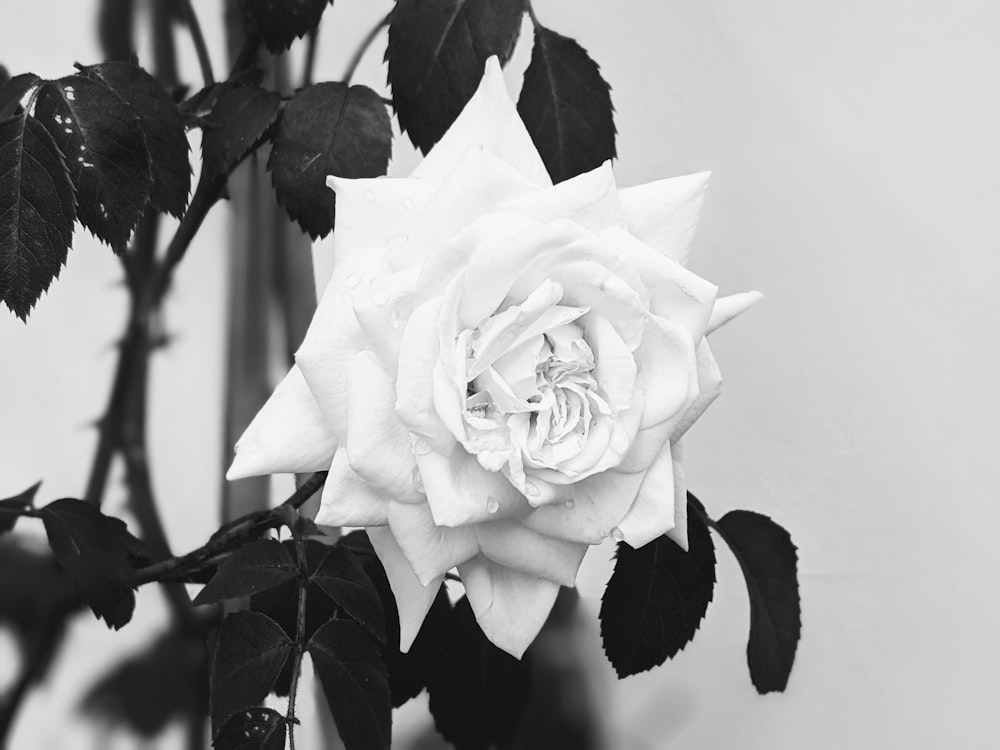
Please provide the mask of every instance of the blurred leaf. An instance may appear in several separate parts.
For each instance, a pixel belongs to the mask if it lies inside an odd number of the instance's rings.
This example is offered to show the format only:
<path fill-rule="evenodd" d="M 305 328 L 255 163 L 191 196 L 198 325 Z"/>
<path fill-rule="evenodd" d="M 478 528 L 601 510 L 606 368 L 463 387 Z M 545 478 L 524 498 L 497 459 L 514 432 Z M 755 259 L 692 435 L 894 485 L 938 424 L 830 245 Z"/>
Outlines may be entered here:
<path fill-rule="evenodd" d="M 0 64 L 0 88 L 10 80 L 10 75 L 6 67 Z"/>
<path fill-rule="evenodd" d="M 0 269 L 0 298 L 20 319 L 25 320 L 36 301 L 58 275 L 66 259 L 72 237 L 76 206 L 73 186 L 61 153 L 49 132 L 33 117 L 22 111 L 0 122 Z"/>
<path fill-rule="evenodd" d="M 760 694 L 785 690 L 792 669 L 801 632 L 801 612 L 797 573 L 797 551 L 788 532 L 765 515 L 745 510 L 737 510 L 726 514 L 717 523 L 717 530 L 733 552 L 743 572 L 749 594 L 751 618 L 747 657 L 752 682 Z"/>
<path fill-rule="evenodd" d="M 240 711 L 229 718 L 222 727 L 213 741 L 213 747 L 217 750 L 284 750 L 287 732 L 287 722 L 283 716 L 271 708 L 258 707 L 245 711 Z"/>
<path fill-rule="evenodd" d="M 77 198 L 79 221 L 118 253 L 123 251 L 134 228 L 140 219 L 152 186 L 150 158 L 138 119 L 126 102 L 109 88 L 82 75 L 75 75 L 44 83 L 39 87 L 34 114 L 46 128 L 65 157 Z"/>
<path fill-rule="evenodd" d="M 378 95 L 368 87 L 327 82 L 312 85 L 299 91 L 287 106 L 279 119 L 268 164 L 279 202 L 293 219 L 314 238 L 325 236 L 333 229 L 335 212 L 335 194 L 325 184 L 328 175 L 350 178 L 374 177 L 385 174 L 391 152 L 391 123 L 384 105 Z"/>
<path fill-rule="evenodd" d="M 296 563 L 285 547 L 279 542 L 268 538 L 250 542 L 237 550 L 220 565 L 216 574 L 194 600 L 194 605 L 203 605 L 254 594 L 269 589 L 296 578 L 297 574 Z"/>
<path fill-rule="evenodd" d="M 519 35 L 524 9 L 524 0 L 441 0 L 434 2 L 419 0 L 399 0 L 391 13 L 386 57 L 394 108 L 402 131 L 408 133 L 412 142 L 426 154 L 454 121 L 479 85 L 486 59 L 496 54 L 504 64 L 509 59 Z"/>
<path fill-rule="evenodd" d="M 280 94 L 254 86 L 229 86 L 222 89 L 203 125 L 202 153 L 206 175 L 214 177 L 226 176 L 250 151 L 277 119 L 281 101 Z"/>
<path fill-rule="evenodd" d="M 39 513 L 43 521 L 51 548 L 59 564 L 75 585 L 83 599 L 98 617 L 103 618 L 111 628 L 119 629 L 131 619 L 135 601 L 132 579 L 133 563 L 148 562 L 144 545 L 128 531 L 124 521 L 104 514 L 95 506 L 77 499 L 64 498 L 51 503 L 40 509 Z"/>
<path fill-rule="evenodd" d="M 291 651 L 292 642 L 275 621 L 261 613 L 242 611 L 226 617 L 219 629 L 211 662 L 210 683 L 211 716 L 214 734 L 234 712 L 249 710 L 259 705 L 270 692 Z"/>
<path fill-rule="evenodd" d="M 269 50 L 276 54 L 288 49 L 296 38 L 300 38 L 317 27 L 328 4 L 332 4 L 332 0 L 245 0 L 246 13 Z"/>
<path fill-rule="evenodd" d="M 310 639 L 307 646 L 339 733 L 347 750 L 381 750 L 390 746 L 391 734 L 391 702 L 387 674 L 375 643 L 356 622 L 334 619 L 319 628 Z"/>
<path fill-rule="evenodd" d="M 40 481 L 15 496 L 6 499 L 0 500 L 0 509 L 8 509 L 20 511 L 33 507 L 34 502 L 34 498 L 41 483 Z M 0 514 L 0 534 L 13 530 L 13 529 L 20 516 L 12 514 Z"/>
<path fill-rule="evenodd" d="M 127 62 L 108 62 L 83 69 L 84 74 L 106 85 L 127 103 L 138 119 L 149 154 L 152 171 L 151 203 L 159 210 L 179 218 L 186 207 L 190 188 L 191 172 L 188 156 L 189 147 L 185 130 L 177 105 L 164 87 L 141 67 Z"/>
<path fill-rule="evenodd" d="M 310 580 L 339 606 L 350 617 L 367 630 L 380 642 L 384 642 L 386 636 L 385 619 L 381 602 L 375 586 L 353 554 L 347 548 L 336 546 L 328 548 L 327 553 L 320 564 L 310 576 Z"/>
<path fill-rule="evenodd" d="M 541 26 L 536 26 L 531 60 L 525 74 L 517 109 L 554 182 L 559 182 L 600 166 L 603 162 L 616 156 L 614 115 L 609 86 L 601 76 L 599 67 L 576 41 Z"/>

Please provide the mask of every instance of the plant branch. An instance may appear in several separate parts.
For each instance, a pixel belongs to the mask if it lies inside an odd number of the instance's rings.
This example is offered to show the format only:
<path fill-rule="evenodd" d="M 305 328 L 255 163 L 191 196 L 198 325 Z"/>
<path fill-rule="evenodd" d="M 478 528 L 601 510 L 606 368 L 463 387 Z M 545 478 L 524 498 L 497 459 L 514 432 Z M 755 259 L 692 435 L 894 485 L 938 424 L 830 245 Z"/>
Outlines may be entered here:
<path fill-rule="evenodd" d="M 303 653 L 306 628 L 306 606 L 308 582 L 308 573 L 304 545 L 300 537 L 296 534 L 294 542 L 297 562 L 299 570 L 296 629 L 291 676 L 286 717 L 288 729 L 289 749 L 295 750 L 294 727 L 298 722 L 295 715 L 295 707 Z"/>
<path fill-rule="evenodd" d="M 229 73 L 230 80 L 237 74 L 251 67 L 256 63 L 258 52 L 262 43 L 262 39 L 256 30 L 250 30 L 244 40 L 243 45 Z"/>
<path fill-rule="evenodd" d="M 525 0 L 525 10 L 529 17 L 534 27 L 539 27 L 541 25 L 535 13 L 531 0 Z"/>
<path fill-rule="evenodd" d="M 342 79 L 342 82 L 349 85 L 365 53 L 375 40 L 382 29 L 389 25 L 391 15 L 391 11 L 373 27 L 364 38 L 357 49 L 349 62 L 346 70 Z"/>
<path fill-rule="evenodd" d="M 182 0 L 181 4 L 185 19 L 194 44 L 205 86 L 212 86 L 215 82 L 210 56 L 202 30 L 191 0 Z"/>
<path fill-rule="evenodd" d="M 313 81 L 313 74 L 318 43 L 318 27 L 311 29 L 308 35 L 303 70 L 301 87 L 309 86 Z"/>

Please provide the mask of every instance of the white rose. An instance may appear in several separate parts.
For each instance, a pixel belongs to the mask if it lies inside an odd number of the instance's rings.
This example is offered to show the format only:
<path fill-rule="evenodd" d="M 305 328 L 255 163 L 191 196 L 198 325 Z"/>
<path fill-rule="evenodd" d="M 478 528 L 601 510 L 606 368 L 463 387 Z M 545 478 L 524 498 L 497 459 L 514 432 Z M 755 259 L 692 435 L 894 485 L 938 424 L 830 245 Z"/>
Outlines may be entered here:
<path fill-rule="evenodd" d="M 493 643 L 517 657 L 531 643 L 551 609 L 560 585 L 572 586 L 586 549 L 610 536 L 637 547 L 665 533 L 686 547 L 686 499 L 679 439 L 719 392 L 721 380 L 705 334 L 755 301 L 756 293 L 716 300 L 717 287 L 683 268 L 708 177 L 700 174 L 618 190 L 609 164 L 554 187 L 519 117 L 495 59 L 489 61 L 479 89 L 453 126 L 408 179 L 329 179 L 337 195 L 337 226 L 332 238 L 313 249 L 320 304 L 292 369 L 239 441 L 229 477 L 329 469 L 318 522 L 367 528 L 399 604 L 402 649 L 409 648 L 446 572 L 457 567 L 478 622 Z"/>

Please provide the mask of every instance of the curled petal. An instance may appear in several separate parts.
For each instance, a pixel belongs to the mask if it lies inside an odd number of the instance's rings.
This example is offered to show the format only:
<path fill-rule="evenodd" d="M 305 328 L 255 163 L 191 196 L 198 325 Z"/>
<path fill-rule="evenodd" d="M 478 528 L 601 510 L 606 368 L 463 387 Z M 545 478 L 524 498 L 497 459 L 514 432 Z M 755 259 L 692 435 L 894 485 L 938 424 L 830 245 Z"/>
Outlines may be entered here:
<path fill-rule="evenodd" d="M 306 383 L 298 367 L 292 367 L 254 418 L 235 446 L 236 454 L 225 478 L 230 480 L 275 473 L 312 472 L 327 469 L 337 448 L 337 441 Z"/>
<path fill-rule="evenodd" d="M 707 333 L 710 333 L 744 312 L 764 297 L 759 291 L 750 291 L 719 298 L 714 305 L 708 325 Z"/>
<path fill-rule="evenodd" d="M 390 502 L 388 513 L 388 521 L 396 541 L 408 560 L 413 571 L 422 584 L 428 584 L 452 568 L 478 554 L 479 548 L 473 528 L 468 526 L 449 528 L 436 525 L 427 505 L 422 503 L 415 504 Z"/>
<path fill-rule="evenodd" d="M 315 519 L 317 523 L 329 526 L 369 527 L 386 525 L 389 500 L 387 496 L 381 494 L 365 481 L 351 468 L 346 448 L 341 447 L 335 455 L 322 491 L 320 508 Z"/>
<path fill-rule="evenodd" d="M 611 470 L 591 476 L 574 485 L 559 488 L 566 499 L 562 504 L 554 503 L 535 508 L 523 521 L 525 525 L 541 533 L 570 541 L 598 544 L 609 536 L 625 515 L 634 501 L 644 476 L 644 472 L 626 474 Z"/>
<path fill-rule="evenodd" d="M 637 387 L 645 393 L 645 405 L 640 429 L 644 429 L 665 421 L 679 422 L 698 394 L 698 375 L 694 344 L 690 336 L 680 326 L 657 316 L 650 316 L 641 347 L 636 353 L 636 359 L 642 366 L 637 378 Z"/>
<path fill-rule="evenodd" d="M 477 524 L 475 528 L 482 554 L 497 564 L 568 586 L 573 586 L 588 545 L 554 538 L 529 529 L 519 521 L 511 519 Z"/>
<path fill-rule="evenodd" d="M 674 441 L 678 440 L 702 414 L 721 392 L 722 384 L 722 375 L 706 338 L 701 340 L 696 351 L 698 379 L 698 395 L 688 408 L 684 412 L 678 422 L 672 426 L 670 439 Z"/>
<path fill-rule="evenodd" d="M 596 314 L 588 314 L 581 319 L 581 324 L 586 333 L 588 342 L 594 354 L 595 365 L 594 374 L 611 407 L 617 412 L 629 408 L 632 402 L 635 389 L 637 371 L 634 356 L 616 329 L 604 316 Z"/>
<path fill-rule="evenodd" d="M 475 457 L 462 450 L 455 450 L 447 457 L 432 451 L 416 456 L 423 484 L 434 521 L 439 525 L 449 527 L 502 518 L 527 512 L 529 506 L 524 496 L 514 488 L 502 474 L 488 471 L 481 466 Z"/>
<path fill-rule="evenodd" d="M 695 174 L 652 182 L 618 191 L 629 230 L 641 240 L 666 256 L 682 264 L 686 264 L 697 225 L 710 173 L 704 172 Z"/>
<path fill-rule="evenodd" d="M 618 526 L 625 542 L 637 549 L 675 527 L 674 461 L 668 444 L 646 473 L 634 503 Z"/>
<path fill-rule="evenodd" d="M 501 566 L 481 556 L 458 567 L 470 604 L 478 622 L 487 638 L 499 648 L 519 659 L 537 635 L 546 620 L 558 594 L 560 584 Z"/>
<path fill-rule="evenodd" d="M 416 577 L 406 557 L 396 541 L 390 529 L 385 527 L 375 527 L 366 530 L 374 548 L 384 568 L 394 596 L 399 614 L 400 636 L 400 651 L 407 652 L 418 634 L 424 619 L 439 591 L 443 577 L 429 581 L 427 585 L 422 584 Z"/>

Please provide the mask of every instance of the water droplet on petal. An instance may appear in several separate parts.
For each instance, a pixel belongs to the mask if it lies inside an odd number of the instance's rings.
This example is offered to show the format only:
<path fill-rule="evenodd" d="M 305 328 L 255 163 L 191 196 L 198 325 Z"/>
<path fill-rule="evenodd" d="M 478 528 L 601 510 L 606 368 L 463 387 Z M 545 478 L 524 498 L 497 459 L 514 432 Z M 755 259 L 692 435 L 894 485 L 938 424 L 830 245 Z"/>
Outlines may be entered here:
<path fill-rule="evenodd" d="M 424 493 L 424 486 L 421 473 L 418 467 L 414 466 L 411 473 L 412 484 L 418 493 Z"/>
<path fill-rule="evenodd" d="M 418 456 L 430 453 L 431 449 L 430 444 L 421 438 L 415 441 L 413 445 L 413 453 Z"/>
<path fill-rule="evenodd" d="M 564 506 L 567 509 L 571 510 L 576 507 L 574 506 L 576 505 L 575 500 L 571 499 L 565 501 Z"/>
<path fill-rule="evenodd" d="M 383 289 L 377 289 L 372 293 L 371 298 L 373 304 L 379 307 L 384 306 L 389 300 L 389 294 Z"/>
<path fill-rule="evenodd" d="M 353 295 L 349 293 L 345 293 L 342 298 L 343 303 L 348 307 L 353 307 L 355 303 L 355 299 Z"/>
<path fill-rule="evenodd" d="M 624 534 L 619 527 L 615 526 L 611 531 L 610 537 L 616 542 L 620 542 L 624 541 Z"/>
<path fill-rule="evenodd" d="M 364 200 L 368 202 L 373 202 L 376 200 L 376 196 L 374 192 L 370 190 L 364 192 Z"/>
<path fill-rule="evenodd" d="M 499 509 L 499 504 L 497 500 L 492 497 L 488 497 L 486 504 L 486 510 L 488 514 L 492 515 L 497 513 Z"/>
<path fill-rule="evenodd" d="M 402 200 L 402 204 L 403 208 L 409 211 L 414 211 L 416 208 L 416 204 L 411 198 L 407 197 Z"/>
<path fill-rule="evenodd" d="M 399 311 L 394 309 L 390 313 L 389 320 L 390 326 L 394 329 L 398 329 L 402 324 L 402 317 Z"/>
<path fill-rule="evenodd" d="M 344 286 L 351 289 L 356 288 L 360 283 L 362 279 L 362 274 L 357 271 L 353 271 L 347 275 L 344 280 Z"/>

